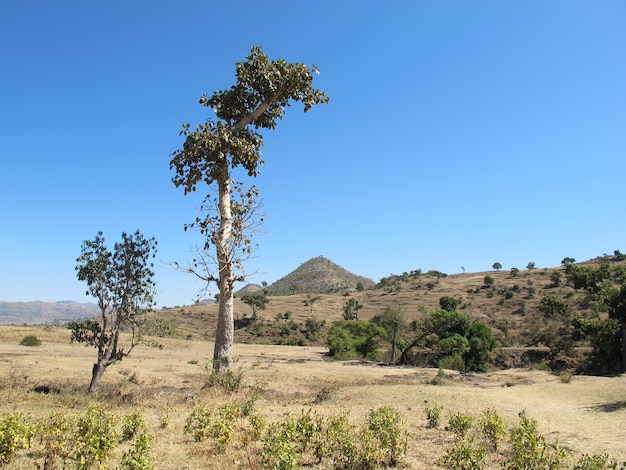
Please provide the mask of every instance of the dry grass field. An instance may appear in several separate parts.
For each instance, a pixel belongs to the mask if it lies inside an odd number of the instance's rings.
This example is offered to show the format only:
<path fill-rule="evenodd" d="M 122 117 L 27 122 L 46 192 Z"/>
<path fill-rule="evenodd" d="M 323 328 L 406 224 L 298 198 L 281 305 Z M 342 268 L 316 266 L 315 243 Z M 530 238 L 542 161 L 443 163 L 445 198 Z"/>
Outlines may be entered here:
<path fill-rule="evenodd" d="M 568 384 L 546 371 L 516 369 L 477 375 L 464 375 L 449 370 L 445 380 L 436 386 L 431 383 L 438 370 L 393 367 L 357 362 L 342 363 L 325 360 L 325 348 L 236 344 L 237 364 L 244 369 L 243 384 L 236 397 L 259 394 L 254 408 L 270 422 L 308 410 L 324 416 L 348 412 L 351 420 L 359 421 L 373 408 L 388 405 L 400 411 L 409 429 L 409 448 L 400 468 L 424 469 L 438 468 L 437 461 L 454 442 L 454 434 L 444 429 L 450 413 L 461 412 L 479 417 L 487 407 L 496 410 L 509 426 L 515 425 L 522 410 L 538 421 L 541 434 L 576 456 L 606 452 L 619 462 L 626 461 L 626 376 L 606 377 L 574 376 Z M 152 346 L 140 345 L 128 359 L 107 369 L 98 397 L 85 395 L 96 350 L 69 343 L 69 331 L 55 328 L 2 326 L 0 330 L 0 414 L 21 411 L 30 419 L 42 418 L 54 410 L 78 414 L 92 402 L 104 404 L 121 417 L 139 409 L 144 414 L 150 434 L 154 436 L 151 452 L 159 469 L 200 469 L 261 468 L 258 456 L 261 450 L 259 441 L 232 445 L 224 454 L 216 454 L 206 442 L 197 443 L 184 430 L 186 419 L 198 404 L 218 405 L 234 398 L 219 390 L 203 388 L 208 376 L 206 367 L 212 354 L 212 343 L 198 339 L 144 338 Z M 31 469 L 42 459 L 35 446 L 29 451 L 19 451 L 17 458 L 6 468 Z M 443 406 L 442 423 L 438 429 L 428 429 L 424 407 L 426 402 Z M 43 343 L 37 347 L 20 346 L 19 342 L 25 335 L 36 335 Z M 115 468 L 122 450 L 120 445 L 109 462 L 109 468 Z M 499 461 L 493 456 L 483 468 L 499 468 Z M 34 388 L 48 386 L 52 393 L 36 393 Z M 166 414 L 170 418 L 167 427 L 160 426 Z M 331 468 L 312 464 L 309 468 Z"/>

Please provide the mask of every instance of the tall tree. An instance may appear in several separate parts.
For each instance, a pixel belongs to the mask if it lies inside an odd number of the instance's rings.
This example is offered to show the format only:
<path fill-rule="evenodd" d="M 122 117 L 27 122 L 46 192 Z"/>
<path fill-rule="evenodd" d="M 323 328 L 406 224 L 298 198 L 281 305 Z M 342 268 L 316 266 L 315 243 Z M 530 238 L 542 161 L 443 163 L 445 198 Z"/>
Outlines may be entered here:
<path fill-rule="evenodd" d="M 78 279 L 87 283 L 88 289 L 87 294 L 96 298 L 100 309 L 100 321 L 88 320 L 72 322 L 67 327 L 72 330 L 71 341 L 81 342 L 94 347 L 98 350 L 97 361 L 92 368 L 92 378 L 88 389 L 88 393 L 95 393 L 107 367 L 129 355 L 138 342 L 136 329 L 142 322 L 141 314 L 152 308 L 154 287 L 151 257 L 155 257 L 157 241 L 153 238 L 146 239 L 139 230 L 132 234 L 122 233 L 122 242 L 115 243 L 113 253 L 107 249 L 102 232 L 98 233 L 94 240 L 84 240 L 76 268 Z M 130 344 L 126 352 L 120 345 L 120 333 L 123 327 L 129 327 L 131 332 Z"/>
<path fill-rule="evenodd" d="M 217 267 L 212 274 L 199 276 L 209 282 L 217 283 L 219 290 L 219 307 L 212 369 L 216 372 L 228 370 L 232 367 L 234 335 L 234 284 L 246 275 L 238 276 L 234 272 L 241 267 L 242 261 L 236 256 L 237 250 L 243 248 L 243 253 L 249 253 L 251 248 L 248 237 L 241 236 L 242 228 L 237 225 L 249 213 L 250 205 L 234 202 L 231 196 L 235 184 L 231 171 L 241 166 L 250 177 L 255 177 L 262 162 L 260 150 L 264 137 L 256 130 L 260 128 L 272 130 L 292 101 L 303 102 L 305 113 L 318 103 L 327 103 L 329 99 L 326 94 L 312 87 L 313 75 L 320 72 L 315 66 L 309 67 L 301 63 L 287 63 L 284 59 L 270 61 L 259 47 L 253 47 L 245 61 L 236 64 L 237 83 L 229 89 L 216 91 L 210 96 L 206 94 L 200 98 L 200 104 L 213 109 L 219 121 L 207 120 L 205 124 L 198 125 L 195 131 L 190 131 L 189 124 L 184 124 L 181 133 L 186 137 L 183 147 L 172 154 L 170 166 L 175 172 L 173 183 L 178 187 L 184 187 L 185 194 L 195 191 L 202 182 L 217 192 L 217 213 L 208 214 L 205 219 L 198 218 L 193 225 L 200 228 L 206 240 L 204 250 L 208 251 L 213 245 Z M 188 270 L 192 273 L 197 270 L 197 266 L 191 265 Z"/>

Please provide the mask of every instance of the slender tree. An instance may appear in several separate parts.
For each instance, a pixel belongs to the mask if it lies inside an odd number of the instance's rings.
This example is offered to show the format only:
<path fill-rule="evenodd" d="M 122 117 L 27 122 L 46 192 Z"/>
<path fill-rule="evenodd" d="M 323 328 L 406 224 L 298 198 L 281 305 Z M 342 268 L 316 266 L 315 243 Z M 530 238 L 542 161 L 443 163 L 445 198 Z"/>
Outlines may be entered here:
<path fill-rule="evenodd" d="M 493 269 L 497 271 L 498 271 L 502 268 L 502 264 L 498 262 L 495 262 L 492 266 Z"/>
<path fill-rule="evenodd" d="M 312 316 L 314 315 L 314 304 L 316 301 L 321 299 L 321 296 L 317 295 L 307 294 L 307 297 L 303 302 L 304 305 L 310 308 L 311 317 Z"/>
<path fill-rule="evenodd" d="M 249 254 L 251 247 L 248 238 L 240 236 L 243 229 L 237 226 L 249 211 L 250 205 L 234 203 L 231 197 L 234 183 L 232 171 L 240 166 L 251 177 L 255 177 L 262 162 L 260 150 L 264 137 L 258 132 L 259 128 L 273 130 L 293 100 L 303 103 L 305 112 L 317 104 L 330 101 L 325 93 L 312 87 L 313 75 L 319 72 L 315 66 L 309 67 L 301 63 L 288 63 L 283 60 L 270 61 L 259 47 L 253 47 L 245 61 L 236 64 L 237 83 L 229 89 L 219 91 L 200 97 L 200 104 L 213 108 L 218 121 L 208 120 L 191 132 L 189 124 L 184 124 L 181 133 L 186 138 L 183 147 L 172 154 L 170 168 L 176 172 L 172 182 L 178 187 L 184 187 L 185 194 L 195 191 L 198 185 L 204 183 L 217 193 L 217 213 L 207 215 L 205 219 L 197 219 L 193 225 L 200 228 L 206 240 L 203 250 L 215 249 L 216 270 L 211 274 L 199 274 L 208 282 L 216 282 L 219 289 L 219 308 L 212 368 L 215 372 L 228 371 L 232 367 L 234 335 L 234 308 L 233 295 L 235 282 L 243 279 L 234 272 L 243 264 L 236 254 L 238 249 Z M 191 264 L 188 270 L 192 273 L 198 269 Z"/>
<path fill-rule="evenodd" d="M 392 364 L 395 364 L 396 348 L 398 337 L 402 332 L 406 325 L 406 316 L 404 311 L 400 306 L 389 304 L 381 316 L 377 318 L 377 322 L 387 333 L 389 342 L 391 343 L 391 353 L 390 360 Z"/>
<path fill-rule="evenodd" d="M 107 367 L 129 355 L 138 342 L 136 330 L 144 320 L 142 315 L 153 306 L 154 283 L 151 258 L 155 257 L 157 241 L 153 238 L 147 239 L 139 232 L 129 235 L 122 233 L 122 241 L 115 244 L 113 253 L 107 249 L 102 232 L 98 233 L 94 240 L 84 240 L 76 268 L 78 279 L 87 283 L 88 289 L 87 294 L 96 298 L 100 309 L 100 319 L 71 322 L 67 327 L 72 330 L 71 341 L 81 342 L 94 347 L 98 350 L 97 361 L 92 368 L 92 378 L 88 389 L 88 393 L 95 393 Z M 129 327 L 131 334 L 130 343 L 126 351 L 120 345 L 120 333 L 123 327 Z"/>

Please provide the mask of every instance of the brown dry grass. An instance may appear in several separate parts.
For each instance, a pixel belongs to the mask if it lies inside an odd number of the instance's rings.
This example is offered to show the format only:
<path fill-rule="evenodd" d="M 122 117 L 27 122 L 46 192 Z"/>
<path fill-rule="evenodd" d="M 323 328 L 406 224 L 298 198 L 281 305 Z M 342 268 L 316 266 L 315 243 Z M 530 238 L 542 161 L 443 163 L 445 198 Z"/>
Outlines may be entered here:
<path fill-rule="evenodd" d="M 404 416 L 412 433 L 409 451 L 403 464 L 407 468 L 435 468 L 437 460 L 454 441 L 450 432 L 428 429 L 423 408 L 426 401 L 444 406 L 443 427 L 447 414 L 459 411 L 478 417 L 488 407 L 496 410 L 510 426 L 516 424 L 518 412 L 524 410 L 540 423 L 540 433 L 576 454 L 606 452 L 620 461 L 626 460 L 623 437 L 626 414 L 626 376 L 608 377 L 575 376 L 569 384 L 548 372 L 515 369 L 479 375 L 463 375 L 448 370 L 449 378 L 441 385 L 428 384 L 437 374 L 437 370 L 379 366 L 374 364 L 330 362 L 324 359 L 324 348 L 250 345 L 237 344 L 236 351 L 239 363 L 246 370 L 241 394 L 260 391 L 256 409 L 270 420 L 311 409 L 323 416 L 348 411 L 356 421 L 374 407 L 389 405 L 398 409 Z M 146 338 L 162 345 L 163 349 L 141 345 L 128 359 L 106 371 L 98 398 L 85 395 L 95 351 L 80 345 L 69 345 L 69 331 L 51 328 L 2 326 L 0 330 L 0 413 L 20 411 L 33 418 L 45 416 L 53 410 L 79 412 L 92 401 L 105 402 L 120 416 L 141 409 L 155 438 L 152 451 L 161 469 L 249 468 L 248 455 L 253 460 L 260 450 L 258 443 L 239 449 L 233 448 L 223 455 L 213 455 L 205 444 L 198 444 L 183 432 L 186 418 L 198 403 L 218 404 L 229 399 L 225 394 L 201 388 L 208 376 L 205 368 L 212 354 L 212 343 L 198 340 Z M 10 468 L 33 469 L 33 460 L 23 452 Z M 44 343 L 38 347 L 19 346 L 19 342 L 25 335 L 35 335 Z M 61 393 L 42 394 L 31 391 L 40 384 L 49 386 Z M 169 426 L 163 429 L 158 425 L 166 411 L 170 418 Z"/>

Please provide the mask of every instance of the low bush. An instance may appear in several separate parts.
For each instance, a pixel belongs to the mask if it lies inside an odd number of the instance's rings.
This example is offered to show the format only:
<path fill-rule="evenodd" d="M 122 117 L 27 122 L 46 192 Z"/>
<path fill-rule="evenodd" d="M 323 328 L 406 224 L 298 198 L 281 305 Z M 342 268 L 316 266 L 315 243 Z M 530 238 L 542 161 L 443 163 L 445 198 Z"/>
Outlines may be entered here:
<path fill-rule="evenodd" d="M 42 344 L 41 341 L 36 336 L 32 335 L 27 335 L 29 336 L 25 336 L 20 342 L 20 345 L 25 346 L 39 346 Z"/>

